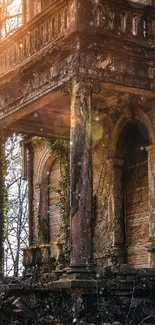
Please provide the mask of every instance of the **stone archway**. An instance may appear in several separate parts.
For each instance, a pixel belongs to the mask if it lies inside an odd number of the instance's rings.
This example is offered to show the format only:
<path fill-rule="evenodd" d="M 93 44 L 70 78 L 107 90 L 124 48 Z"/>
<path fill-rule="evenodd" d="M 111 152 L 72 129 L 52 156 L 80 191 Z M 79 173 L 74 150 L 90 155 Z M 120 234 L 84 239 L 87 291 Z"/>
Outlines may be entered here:
<path fill-rule="evenodd" d="M 153 135 L 153 128 L 151 127 L 151 123 L 148 117 L 145 113 L 141 115 L 138 109 L 138 113 L 131 119 L 127 119 L 123 115 L 114 128 L 109 149 L 109 157 L 108 161 L 109 167 L 109 171 L 112 175 L 113 182 L 111 185 L 112 198 L 110 202 L 112 214 L 111 218 L 113 226 L 112 235 L 112 240 L 113 246 L 118 257 L 119 263 L 126 263 L 134 265 L 137 268 L 151 266 L 148 259 L 149 255 L 146 249 L 150 236 L 150 220 L 152 220 L 152 216 L 150 202 L 150 172 L 149 168 L 150 164 L 150 154 L 148 155 L 148 146 L 152 143 Z"/>

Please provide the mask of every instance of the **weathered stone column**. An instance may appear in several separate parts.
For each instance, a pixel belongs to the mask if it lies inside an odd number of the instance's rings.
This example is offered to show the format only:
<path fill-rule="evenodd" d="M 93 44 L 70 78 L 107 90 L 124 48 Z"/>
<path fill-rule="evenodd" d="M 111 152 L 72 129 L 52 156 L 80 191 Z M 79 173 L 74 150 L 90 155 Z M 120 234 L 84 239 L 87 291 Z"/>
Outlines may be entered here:
<path fill-rule="evenodd" d="M 148 173 L 149 201 L 149 239 L 147 247 L 146 247 L 149 253 L 149 266 L 151 267 L 155 267 L 155 145 L 151 145 L 146 148 L 146 149 L 148 153 Z"/>
<path fill-rule="evenodd" d="M 92 255 L 92 242 L 91 229 L 92 207 L 92 194 L 93 190 L 92 181 L 92 150 L 91 127 L 92 94 L 91 85 L 81 81 L 73 81 L 71 93 L 71 121 L 70 144 L 71 142 L 70 151 L 70 180 L 71 202 L 70 200 L 71 208 L 71 267 L 76 270 L 84 268 L 85 269 L 91 265 Z"/>
<path fill-rule="evenodd" d="M 2 138 L 0 138 L 0 279 L 4 278 L 3 277 L 4 265 L 4 214 L 3 210 L 4 206 L 4 175 L 3 175 L 5 171 L 4 170 L 4 159 L 3 161 L 4 155 L 4 142 Z"/>
<path fill-rule="evenodd" d="M 34 243 L 34 219 L 33 202 L 34 197 L 33 192 L 33 163 L 34 157 L 33 146 L 31 140 L 27 143 L 28 155 L 28 167 L 27 165 L 28 171 L 28 191 L 29 209 L 29 246 L 32 246 Z"/>
<path fill-rule="evenodd" d="M 113 253 L 116 258 L 117 259 L 119 264 L 124 264 L 125 262 L 125 224 L 123 208 L 123 170 L 124 160 L 115 158 L 111 158 L 106 161 L 108 166 L 107 175 L 108 173 L 109 185 L 109 192 L 108 209 L 109 219 L 111 238 L 111 242 L 113 250 Z"/>

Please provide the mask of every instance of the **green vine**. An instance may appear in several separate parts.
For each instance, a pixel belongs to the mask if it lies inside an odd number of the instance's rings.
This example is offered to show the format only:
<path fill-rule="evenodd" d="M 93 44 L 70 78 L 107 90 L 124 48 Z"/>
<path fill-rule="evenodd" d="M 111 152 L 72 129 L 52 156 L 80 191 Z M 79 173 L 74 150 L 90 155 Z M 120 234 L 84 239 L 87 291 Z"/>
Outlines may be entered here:
<path fill-rule="evenodd" d="M 57 140 L 54 142 L 50 142 L 50 146 L 52 150 L 53 153 L 59 161 L 60 163 L 60 179 L 57 185 L 58 186 L 53 187 L 53 189 L 58 195 L 58 199 L 57 206 L 58 204 L 60 210 L 61 220 L 59 231 L 57 237 L 57 243 L 61 251 L 60 257 L 61 261 L 64 266 L 68 266 L 69 262 L 70 248 L 69 242 L 69 238 L 70 230 L 69 232 L 70 220 L 70 182 L 69 171 L 70 167 L 69 158 L 69 142 L 67 141 L 61 140 Z"/>
<path fill-rule="evenodd" d="M 1 138 L 0 149 L 0 175 L 0 216 L 1 214 L 0 223 L 0 277 L 2 277 L 4 265 L 4 246 L 3 248 L 5 234 L 5 230 L 7 227 L 7 214 L 8 210 L 7 193 L 7 188 L 5 184 L 5 180 L 7 171 L 7 160 L 5 152 L 5 140 Z"/>

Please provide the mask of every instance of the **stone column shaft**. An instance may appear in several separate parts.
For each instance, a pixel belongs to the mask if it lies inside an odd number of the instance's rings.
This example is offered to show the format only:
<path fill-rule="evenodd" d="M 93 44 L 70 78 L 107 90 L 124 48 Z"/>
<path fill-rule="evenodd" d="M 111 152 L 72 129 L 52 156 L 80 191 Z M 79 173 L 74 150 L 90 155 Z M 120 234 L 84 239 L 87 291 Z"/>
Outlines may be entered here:
<path fill-rule="evenodd" d="M 27 145 L 28 153 L 28 167 L 27 165 L 28 171 L 28 191 L 29 209 L 29 246 L 31 246 L 33 245 L 34 237 L 34 219 L 33 202 L 34 197 L 33 188 L 33 163 L 34 157 L 33 146 L 31 142 L 30 141 Z"/>
<path fill-rule="evenodd" d="M 74 81 L 72 84 L 71 101 L 71 126 L 70 139 L 71 143 L 70 156 L 70 178 L 71 196 L 70 200 L 71 208 L 71 267 L 87 267 L 90 265 L 92 257 L 92 243 L 91 228 L 92 206 L 92 151 L 91 128 L 91 111 L 92 107 L 91 96 L 91 87 L 87 83 Z"/>
<path fill-rule="evenodd" d="M 4 213 L 3 209 L 4 201 L 4 184 L 3 167 L 4 169 L 3 164 L 4 148 L 3 145 L 4 143 L 2 138 L 0 138 L 0 279 L 4 278 L 3 277 L 4 265 Z"/>
<path fill-rule="evenodd" d="M 153 145 L 151 145 L 146 148 L 146 149 L 148 153 L 148 179 L 149 203 L 149 236 L 148 243 L 146 247 L 149 253 L 149 266 L 151 267 L 155 267 L 155 146 Z"/>
<path fill-rule="evenodd" d="M 150 211 L 149 220 L 149 239 L 155 241 L 155 146 L 151 146 L 153 145 L 150 146 L 145 149 L 148 151 L 148 177 L 149 195 L 149 213 Z"/>

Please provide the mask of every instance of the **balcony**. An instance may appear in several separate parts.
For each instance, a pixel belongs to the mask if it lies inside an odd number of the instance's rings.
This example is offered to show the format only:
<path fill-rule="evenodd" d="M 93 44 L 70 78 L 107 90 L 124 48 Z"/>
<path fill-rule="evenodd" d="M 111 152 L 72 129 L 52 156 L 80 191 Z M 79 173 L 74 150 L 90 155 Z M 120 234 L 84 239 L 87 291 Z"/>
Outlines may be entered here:
<path fill-rule="evenodd" d="M 155 7 L 151 6 L 134 6 L 127 1 L 117 0 L 112 0 L 107 2 L 103 1 L 98 5 L 94 2 L 92 10 L 93 14 L 91 23 L 89 24 L 92 26 L 91 31 L 95 30 L 94 31 L 100 34 L 102 34 L 123 40 L 129 41 L 144 46 L 151 48 L 155 46 Z"/>
<path fill-rule="evenodd" d="M 139 8 L 133 6 L 122 0 L 110 0 L 106 2 L 102 0 L 99 5 L 94 0 L 92 3 L 85 1 L 85 8 L 82 3 L 76 8 L 75 1 L 67 0 L 57 0 L 47 7 L 35 17 L 21 27 L 12 35 L 0 43 L 0 77 L 16 67 L 23 64 L 27 60 L 34 55 L 49 46 L 50 47 L 58 40 L 62 39 L 67 35 L 76 30 L 81 31 L 81 29 L 91 34 L 97 34 L 132 42 L 146 48 L 154 48 L 155 44 L 155 8 L 150 6 Z"/>
<path fill-rule="evenodd" d="M 52 46 L 56 41 L 64 38 L 70 31 L 74 31 L 75 19 L 75 5 L 74 1 L 68 0 L 55 0 L 50 6 L 46 8 L 31 20 L 25 24 L 21 27 L 9 37 L 0 42 L 0 77 L 12 70 L 18 66 L 21 66 L 24 62 L 37 53 L 46 48 Z"/>
<path fill-rule="evenodd" d="M 77 5 L 75 0 L 55 0 L 11 35 L 0 43 L 0 76 L 2 83 L 0 94 L 1 103 L 0 114 L 0 122 L 3 129 L 10 128 L 14 131 L 22 131 L 40 135 L 51 134 L 55 137 L 65 135 L 65 139 L 69 134 L 70 95 L 63 96 L 60 90 L 75 76 L 97 80 L 101 83 L 103 88 L 111 89 L 111 84 L 115 85 L 117 91 L 122 91 L 144 95 L 145 92 L 154 99 L 155 81 L 155 66 L 153 50 L 155 46 L 155 7 L 151 6 L 136 7 L 123 0 L 103 0 L 97 1 L 79 0 Z M 48 117 L 45 124 L 49 125 L 48 129 L 40 124 L 45 120 L 45 109 Z M 38 109 L 38 124 L 35 123 L 36 119 L 33 114 Z M 60 123 L 60 117 L 57 113 L 61 113 L 64 124 Z M 49 117 L 53 112 L 53 116 Z"/>

